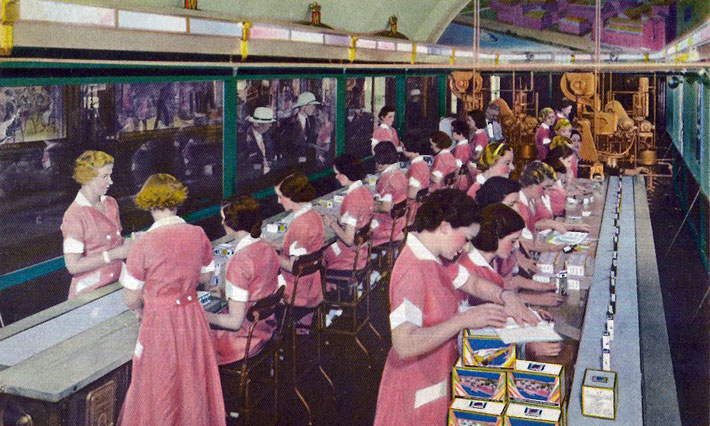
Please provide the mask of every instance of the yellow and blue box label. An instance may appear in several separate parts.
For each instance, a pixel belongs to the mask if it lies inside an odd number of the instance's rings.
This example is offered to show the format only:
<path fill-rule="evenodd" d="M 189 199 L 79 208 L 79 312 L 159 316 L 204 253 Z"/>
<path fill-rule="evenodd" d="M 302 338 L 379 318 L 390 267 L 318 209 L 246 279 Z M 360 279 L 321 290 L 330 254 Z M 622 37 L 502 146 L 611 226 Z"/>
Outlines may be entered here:
<path fill-rule="evenodd" d="M 452 402 L 449 411 L 449 415 L 448 426 L 503 426 L 503 414 L 506 404 L 501 402 L 474 400 L 455 398 Z"/>
<path fill-rule="evenodd" d="M 563 419 L 561 410 L 557 408 L 522 404 L 513 403 L 509 403 L 504 418 L 506 426 L 563 426 Z"/>
<path fill-rule="evenodd" d="M 463 366 L 511 369 L 514 368 L 516 357 L 516 348 L 515 344 L 506 344 L 495 335 L 477 334 L 478 330 L 466 330 L 463 339 Z"/>
<path fill-rule="evenodd" d="M 515 370 L 507 371 L 507 390 L 509 401 L 513 402 L 528 403 L 557 407 L 560 408 L 565 398 L 565 391 L 564 368 L 562 365 L 522 360 L 517 360 Z"/>
<path fill-rule="evenodd" d="M 491 369 L 479 367 L 468 367 L 464 366 L 460 358 L 452 370 L 452 394 L 455 397 L 506 402 L 506 376 L 505 371 L 498 369 Z"/>

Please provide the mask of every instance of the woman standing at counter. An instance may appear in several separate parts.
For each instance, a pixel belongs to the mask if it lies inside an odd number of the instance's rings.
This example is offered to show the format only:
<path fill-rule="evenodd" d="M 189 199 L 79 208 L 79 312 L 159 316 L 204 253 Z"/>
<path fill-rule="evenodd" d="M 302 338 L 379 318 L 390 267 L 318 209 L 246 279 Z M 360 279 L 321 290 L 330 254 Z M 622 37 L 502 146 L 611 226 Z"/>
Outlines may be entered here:
<path fill-rule="evenodd" d="M 235 362 L 244 358 L 248 334 L 251 323 L 245 318 L 245 314 L 256 301 L 276 292 L 280 261 L 277 253 L 268 243 L 260 239 L 262 222 L 259 202 L 251 196 L 241 196 L 232 202 L 226 201 L 221 208 L 222 223 L 227 236 L 233 237 L 236 243 L 235 252 L 227 264 L 225 289 L 229 307 L 229 314 L 204 313 L 211 324 L 235 331 L 219 330 L 211 330 L 217 355 L 217 362 L 221 365 Z M 276 325 L 274 321 L 260 321 L 253 330 L 249 356 L 259 352 L 264 344 L 272 337 Z"/>
<path fill-rule="evenodd" d="M 274 187 L 278 202 L 285 210 L 294 212 L 294 218 L 288 228 L 284 238 L 280 261 L 282 271 L 279 281 L 286 285 L 285 298 L 290 302 L 296 277 L 291 273 L 296 257 L 312 253 L 321 249 L 324 244 L 324 226 L 320 214 L 312 207 L 311 202 L 316 196 L 315 190 L 302 172 L 294 172 L 286 177 L 279 185 Z M 315 307 L 323 300 L 320 271 L 299 279 L 297 292 L 294 301 L 295 306 L 306 307 Z"/>
<path fill-rule="evenodd" d="M 153 426 L 164 425 L 225 425 L 225 413 L 216 357 L 204 312 L 196 294 L 197 284 L 206 282 L 210 279 L 214 266 L 211 244 L 201 227 L 186 224 L 175 212 L 187 197 L 187 188 L 170 174 L 157 174 L 149 177 L 136 197 L 135 202 L 138 207 L 151 213 L 154 223 L 132 247 L 121 275 L 120 281 L 124 287 L 124 301 L 132 310 L 142 312 L 142 320 L 133 357 L 131 383 L 124 402 L 118 424 L 122 426 L 137 425 Z"/>
<path fill-rule="evenodd" d="M 126 258 L 131 244 L 130 240 L 124 241 L 121 236 L 121 226 L 118 205 L 115 199 L 105 194 L 112 183 L 111 176 L 114 162 L 113 157 L 101 151 L 86 151 L 75 161 L 73 179 L 82 186 L 74 201 L 64 214 L 61 230 L 63 235 L 63 249 L 66 268 L 73 275 L 69 291 L 69 300 L 86 292 L 106 285 L 117 280 L 121 271 L 122 259 Z"/>
<path fill-rule="evenodd" d="M 475 181 L 467 191 L 467 195 L 475 199 L 477 192 L 488 179 L 494 176 L 508 177 L 513 169 L 514 154 L 512 148 L 509 144 L 502 142 L 495 142 L 487 145 L 483 150 L 478 160 L 477 166 L 479 173 L 476 174 Z"/>

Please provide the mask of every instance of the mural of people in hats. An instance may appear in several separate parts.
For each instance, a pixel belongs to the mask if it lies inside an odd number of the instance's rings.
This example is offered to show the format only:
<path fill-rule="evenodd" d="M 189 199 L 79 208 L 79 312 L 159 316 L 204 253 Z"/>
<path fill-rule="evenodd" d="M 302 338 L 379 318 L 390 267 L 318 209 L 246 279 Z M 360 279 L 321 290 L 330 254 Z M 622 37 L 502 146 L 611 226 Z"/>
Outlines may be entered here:
<path fill-rule="evenodd" d="M 274 144 L 271 131 L 270 131 L 275 121 L 273 109 L 265 107 L 257 107 L 252 114 L 247 120 L 250 124 L 246 134 L 245 146 L 248 165 L 247 173 L 256 175 L 260 174 L 265 175 L 270 172 L 272 163 L 275 159 Z"/>

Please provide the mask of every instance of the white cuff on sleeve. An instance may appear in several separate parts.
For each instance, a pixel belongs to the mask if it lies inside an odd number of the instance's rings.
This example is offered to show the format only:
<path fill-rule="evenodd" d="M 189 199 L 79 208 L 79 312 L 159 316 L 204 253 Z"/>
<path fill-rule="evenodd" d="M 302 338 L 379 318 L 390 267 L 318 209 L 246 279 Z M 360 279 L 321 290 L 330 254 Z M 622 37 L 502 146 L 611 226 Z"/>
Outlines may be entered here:
<path fill-rule="evenodd" d="M 551 143 L 551 139 L 547 138 L 544 138 L 543 140 L 543 144 L 546 145 Z"/>
<path fill-rule="evenodd" d="M 456 164 L 459 169 L 463 164 L 462 160 L 458 159 L 456 159 Z"/>
<path fill-rule="evenodd" d="M 280 287 L 286 286 L 287 283 L 286 282 L 282 274 L 279 274 L 277 278 L 277 282 L 279 288 Z"/>
<path fill-rule="evenodd" d="M 202 266 L 201 271 L 202 274 L 215 271 L 215 264 L 213 259 L 207 266 Z"/>
<path fill-rule="evenodd" d="M 82 254 L 84 250 L 84 243 L 73 238 L 69 237 L 63 241 L 63 254 Z"/>
<path fill-rule="evenodd" d="M 533 240 L 534 237 L 531 231 L 526 228 L 524 228 L 521 233 L 521 237 L 528 240 Z"/>
<path fill-rule="evenodd" d="M 387 202 L 391 203 L 393 199 L 393 198 L 392 194 L 385 194 L 384 196 L 380 196 L 380 201 L 383 202 Z"/>
<path fill-rule="evenodd" d="M 298 242 L 294 241 L 289 248 L 289 256 L 302 256 L 308 254 L 308 251 L 304 248 L 298 246 Z"/>
<path fill-rule="evenodd" d="M 423 187 L 422 186 L 421 182 L 415 178 L 414 177 L 410 177 L 409 180 L 408 185 L 412 187 L 419 188 Z"/>
<path fill-rule="evenodd" d="M 443 173 L 441 171 L 437 170 L 436 170 L 432 172 L 432 175 L 440 179 L 443 178 Z"/>
<path fill-rule="evenodd" d="M 123 262 L 121 274 L 119 280 L 122 286 L 130 290 L 138 290 L 142 289 L 145 283 L 144 281 L 139 280 L 131 275 L 127 268 L 126 264 Z"/>
<path fill-rule="evenodd" d="M 476 145 L 475 150 L 476 152 L 480 152 L 484 149 L 482 145 Z"/>
<path fill-rule="evenodd" d="M 395 329 L 403 323 L 408 322 L 418 327 L 422 327 L 423 315 L 421 310 L 410 301 L 405 298 L 403 302 L 390 314 L 390 320 L 391 330 Z"/>
<path fill-rule="evenodd" d="M 458 265 L 458 270 L 457 275 L 453 281 L 453 285 L 455 289 L 458 289 L 465 284 L 470 276 L 470 274 L 466 268 L 461 265 Z"/>
<path fill-rule="evenodd" d="M 344 225 L 349 225 L 355 227 L 357 226 L 357 219 L 349 214 L 350 213 L 346 211 L 341 217 L 340 219 L 340 223 Z"/>
<path fill-rule="evenodd" d="M 228 281 L 227 280 L 226 287 L 226 297 L 237 302 L 247 302 L 249 297 L 249 291 L 244 289 L 240 288 Z"/>

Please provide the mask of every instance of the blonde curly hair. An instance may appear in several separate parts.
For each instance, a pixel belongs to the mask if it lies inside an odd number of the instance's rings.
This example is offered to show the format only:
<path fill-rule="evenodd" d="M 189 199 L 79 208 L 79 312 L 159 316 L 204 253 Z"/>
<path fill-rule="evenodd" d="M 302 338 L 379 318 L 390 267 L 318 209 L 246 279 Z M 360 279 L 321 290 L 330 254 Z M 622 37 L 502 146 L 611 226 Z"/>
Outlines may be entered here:
<path fill-rule="evenodd" d="M 501 158 L 504 156 L 507 151 L 512 151 L 512 147 L 508 144 L 503 142 L 494 142 L 488 144 L 484 149 L 478 161 L 477 166 L 478 170 L 482 172 L 489 169 L 491 167 Z"/>
<path fill-rule="evenodd" d="M 181 182 L 171 175 L 162 173 L 151 175 L 146 181 L 141 189 L 135 198 L 135 203 L 138 208 L 143 210 L 166 209 L 174 209 L 180 206 L 187 198 L 188 190 Z"/>
<path fill-rule="evenodd" d="M 555 131 L 558 132 L 562 129 L 568 127 L 572 127 L 572 126 L 569 120 L 563 118 L 559 120 L 555 126 Z"/>
<path fill-rule="evenodd" d="M 73 179 L 78 183 L 82 185 L 89 182 L 98 176 L 98 169 L 108 164 L 113 164 L 114 160 L 112 156 L 102 151 L 90 150 L 85 151 L 76 159 L 73 174 Z"/>
<path fill-rule="evenodd" d="M 546 107 L 541 110 L 540 111 L 538 115 L 538 119 L 540 123 L 544 122 L 547 117 L 548 116 L 555 113 L 553 109 L 549 107 Z"/>

